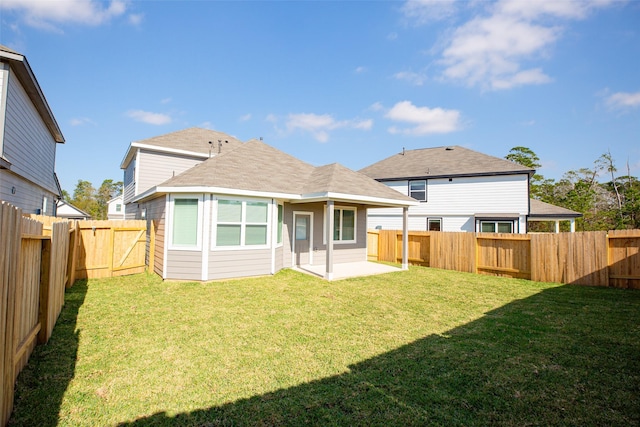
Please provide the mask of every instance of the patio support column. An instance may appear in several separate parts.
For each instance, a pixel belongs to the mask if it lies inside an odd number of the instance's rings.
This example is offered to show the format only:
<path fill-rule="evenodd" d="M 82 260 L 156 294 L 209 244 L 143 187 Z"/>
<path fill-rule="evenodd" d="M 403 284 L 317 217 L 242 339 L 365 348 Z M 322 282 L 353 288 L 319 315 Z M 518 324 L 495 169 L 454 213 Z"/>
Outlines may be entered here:
<path fill-rule="evenodd" d="M 557 220 L 555 222 L 555 233 L 559 233 L 560 231 L 560 222 L 561 221 Z"/>
<path fill-rule="evenodd" d="M 326 252 L 326 270 L 325 279 L 329 280 L 333 280 L 333 241 L 334 219 L 334 202 L 331 200 L 327 200 L 327 211 L 325 228 Z"/>
<path fill-rule="evenodd" d="M 402 270 L 408 270 L 408 207 L 404 206 L 403 209 L 403 225 L 402 246 Z"/>
<path fill-rule="evenodd" d="M 573 234 L 575 231 L 575 218 L 571 218 L 570 221 L 570 230 Z"/>

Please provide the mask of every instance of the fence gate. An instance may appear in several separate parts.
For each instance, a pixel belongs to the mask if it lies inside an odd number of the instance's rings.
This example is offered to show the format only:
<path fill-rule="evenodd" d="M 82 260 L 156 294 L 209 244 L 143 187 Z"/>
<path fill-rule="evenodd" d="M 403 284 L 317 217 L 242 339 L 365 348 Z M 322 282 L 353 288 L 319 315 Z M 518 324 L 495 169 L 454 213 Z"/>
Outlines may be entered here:
<path fill-rule="evenodd" d="M 78 221 L 78 228 L 81 237 L 78 242 L 78 247 L 76 271 L 76 278 L 93 278 L 110 277 L 145 272 L 146 221 Z"/>

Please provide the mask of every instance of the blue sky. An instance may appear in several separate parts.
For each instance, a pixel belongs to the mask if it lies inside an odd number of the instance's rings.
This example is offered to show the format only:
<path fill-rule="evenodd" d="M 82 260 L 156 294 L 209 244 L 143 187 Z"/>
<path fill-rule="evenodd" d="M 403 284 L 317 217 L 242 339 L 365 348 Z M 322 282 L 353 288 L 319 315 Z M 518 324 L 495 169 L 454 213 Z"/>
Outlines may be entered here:
<path fill-rule="evenodd" d="M 57 172 L 63 188 L 72 193 L 78 179 L 89 180 L 97 187 L 105 179 L 122 180 L 121 161 L 130 142 L 194 126 L 212 128 L 245 140 L 262 137 L 267 143 L 315 165 L 337 162 L 356 170 L 406 149 L 459 145 L 503 158 L 513 146 L 526 146 L 536 151 L 543 165 L 538 171 L 548 178 L 559 179 L 565 171 L 592 166 L 594 161 L 609 149 L 622 175 L 628 161 L 632 175 L 640 176 L 640 2 L 636 1 L 381 1 L 186 1 L 2 0 L 0 7 L 0 43 L 26 55 L 67 141 L 57 149 Z"/>

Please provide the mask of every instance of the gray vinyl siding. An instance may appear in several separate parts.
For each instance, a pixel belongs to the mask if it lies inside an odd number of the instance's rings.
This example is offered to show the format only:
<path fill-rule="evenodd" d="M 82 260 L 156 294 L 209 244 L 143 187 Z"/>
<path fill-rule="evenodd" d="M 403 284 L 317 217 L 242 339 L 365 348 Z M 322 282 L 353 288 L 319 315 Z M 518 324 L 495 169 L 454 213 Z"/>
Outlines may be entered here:
<path fill-rule="evenodd" d="M 338 242 L 334 242 L 333 249 L 333 260 L 334 264 L 367 261 L 366 246 L 367 242 L 366 215 L 367 209 L 361 206 L 357 206 L 356 233 L 356 243 L 344 244 Z M 318 213 L 314 213 L 314 244 L 313 265 L 324 265 L 326 262 L 326 244 L 323 243 L 323 238 L 324 204 L 322 204 Z M 336 207 L 350 207 L 354 205 L 338 203 Z"/>
<path fill-rule="evenodd" d="M 12 163 L 10 170 L 52 193 L 57 194 L 57 188 L 54 177 L 56 143 L 38 112 L 30 100 L 23 87 L 13 73 L 9 73 L 5 111 L 4 141 L 3 148 L 3 157 Z"/>
<path fill-rule="evenodd" d="M 292 234 L 289 230 L 293 230 L 293 211 L 300 212 L 312 212 L 314 216 L 313 231 L 313 265 L 322 265 L 326 263 L 326 246 L 323 242 L 323 226 L 325 206 L 327 205 L 323 201 L 318 203 L 304 204 L 294 204 L 296 205 L 285 204 L 283 250 L 283 258 L 284 266 L 288 267 L 292 266 L 291 254 Z M 351 205 L 346 203 L 338 203 L 337 207 L 357 207 L 356 238 L 356 243 L 350 244 L 334 243 L 333 259 L 335 264 L 342 263 L 366 261 L 366 246 L 367 242 L 366 227 L 366 208 L 362 206 Z"/>
<path fill-rule="evenodd" d="M 288 203 L 284 203 L 283 226 L 283 236 L 282 257 L 283 267 L 285 268 L 292 267 L 292 252 L 293 226 L 293 212 L 296 208 L 300 208 L 300 205 L 292 205 Z"/>
<path fill-rule="evenodd" d="M 3 152 L 4 130 L 4 126 L 6 106 L 8 86 L 8 73 L 10 72 L 10 68 L 8 64 L 0 62 L 0 157 Z"/>
<path fill-rule="evenodd" d="M 166 279 L 183 280 L 187 280 L 202 281 L 202 255 L 201 251 L 173 250 L 168 250 L 167 254 Z"/>
<path fill-rule="evenodd" d="M 43 207 L 43 198 L 47 196 L 47 204 L 46 215 L 53 216 L 56 194 L 53 193 L 7 170 L 0 170 L 0 200 L 8 202 L 22 209 L 24 213 L 28 213 L 33 214 Z M 15 187 L 15 192 L 11 191 Z"/>
<path fill-rule="evenodd" d="M 147 265 L 149 265 L 150 238 L 151 228 L 151 221 L 155 221 L 156 227 L 154 261 L 154 272 L 162 277 L 163 266 L 164 262 L 164 242 L 165 230 L 164 226 L 165 222 L 165 212 L 166 208 L 165 197 L 160 197 L 142 205 L 143 208 L 147 209 L 147 240 L 146 253 Z"/>
<path fill-rule="evenodd" d="M 135 169 L 136 161 L 134 157 L 128 164 L 124 171 L 123 185 L 124 185 L 123 197 L 123 201 L 125 205 L 131 202 L 135 195 Z"/>
<path fill-rule="evenodd" d="M 137 184 L 137 194 L 142 193 L 151 188 L 160 184 L 174 176 L 179 174 L 206 160 L 205 158 L 174 154 L 150 151 L 151 150 L 141 149 L 138 156 L 138 165 L 139 169 L 138 173 L 139 181 Z"/>
<path fill-rule="evenodd" d="M 282 269 L 284 268 L 284 264 L 283 253 L 284 253 L 283 246 L 281 246 L 276 248 L 275 253 L 275 272 L 277 272 Z"/>
<path fill-rule="evenodd" d="M 217 251 L 210 251 L 209 256 L 209 272 L 208 279 L 211 280 L 266 275 L 271 275 L 271 260 L 272 252 L 270 248 L 265 249 L 249 250 Z"/>

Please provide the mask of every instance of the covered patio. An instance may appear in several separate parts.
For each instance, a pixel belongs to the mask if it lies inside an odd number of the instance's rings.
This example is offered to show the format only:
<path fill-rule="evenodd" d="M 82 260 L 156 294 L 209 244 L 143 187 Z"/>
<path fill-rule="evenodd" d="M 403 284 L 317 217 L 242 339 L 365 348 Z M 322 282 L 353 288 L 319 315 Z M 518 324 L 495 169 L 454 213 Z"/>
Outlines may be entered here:
<path fill-rule="evenodd" d="M 333 265 L 333 273 L 331 281 L 357 277 L 383 274 L 402 271 L 402 269 L 394 266 L 372 262 L 362 261 L 363 262 L 342 263 Z M 293 269 L 300 272 L 316 276 L 322 278 L 326 278 L 326 270 L 324 265 L 303 265 L 294 267 Z"/>

